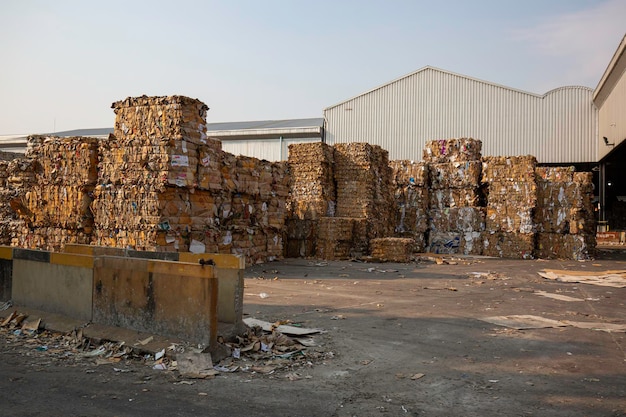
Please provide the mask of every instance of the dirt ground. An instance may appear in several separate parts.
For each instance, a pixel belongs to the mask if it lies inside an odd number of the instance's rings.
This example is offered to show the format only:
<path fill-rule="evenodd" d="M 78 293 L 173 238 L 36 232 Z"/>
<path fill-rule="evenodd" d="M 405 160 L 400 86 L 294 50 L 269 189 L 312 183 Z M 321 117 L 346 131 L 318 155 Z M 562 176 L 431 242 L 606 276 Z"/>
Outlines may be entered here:
<path fill-rule="evenodd" d="M 542 278 L 537 272 L 550 269 L 597 273 L 608 270 L 626 270 L 626 253 L 606 250 L 594 261 L 507 260 L 486 258 L 446 258 L 438 263 L 426 258 L 410 264 L 339 262 L 293 259 L 253 266 L 246 269 L 244 315 L 272 322 L 281 321 L 325 331 L 311 336 L 317 346 L 307 347 L 299 358 L 262 357 L 232 361 L 240 366 L 238 372 L 222 372 L 209 379 L 188 379 L 174 371 L 153 369 L 154 357 L 123 357 L 118 363 L 81 355 L 63 345 L 63 337 L 15 335 L 7 331 L 0 332 L 0 415 L 18 416 L 360 416 L 626 416 L 626 333 L 583 328 L 572 323 L 626 324 L 626 288 L 562 282 Z M 518 329 L 484 321 L 491 316 L 530 315 L 555 320 L 559 327 Z"/>

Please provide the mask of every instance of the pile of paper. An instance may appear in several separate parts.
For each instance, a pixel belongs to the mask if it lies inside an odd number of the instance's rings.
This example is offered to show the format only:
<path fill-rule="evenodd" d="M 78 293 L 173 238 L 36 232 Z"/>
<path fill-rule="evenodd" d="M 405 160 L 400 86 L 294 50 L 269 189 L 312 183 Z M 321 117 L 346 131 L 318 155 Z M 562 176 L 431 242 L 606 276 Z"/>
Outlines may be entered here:
<path fill-rule="evenodd" d="M 540 258 L 586 259 L 595 248 L 595 219 L 592 200 L 593 196 L 593 189 L 592 174 L 587 172 L 575 172 L 573 167 L 538 167 L 536 171 L 537 181 L 537 208 L 535 214 L 535 222 L 539 233 L 537 251 Z"/>
<path fill-rule="evenodd" d="M 410 262 L 413 252 L 415 252 L 414 244 L 414 240 L 409 238 L 377 238 L 371 240 L 370 243 L 371 257 L 376 260 L 383 262 Z"/>
<path fill-rule="evenodd" d="M 413 247 L 415 251 L 422 252 L 425 248 L 425 233 L 428 229 L 429 186 L 428 165 L 422 162 L 416 162 L 405 160 L 389 161 L 392 171 L 392 184 L 394 191 L 394 198 L 395 216 L 394 220 L 395 230 L 395 236 L 413 239 L 414 243 Z"/>
<path fill-rule="evenodd" d="M 514 156 L 510 157 L 483 157 L 482 182 L 486 185 L 487 197 L 487 206 L 486 229 L 483 239 L 483 254 L 489 256 L 530 259 L 534 254 L 536 228 L 533 217 L 537 206 L 537 189 L 535 177 L 535 170 L 537 163 L 535 156 Z"/>
<path fill-rule="evenodd" d="M 481 155 L 482 142 L 468 137 L 459 139 L 437 140 L 427 142 L 424 152 L 424 160 L 428 164 L 430 185 L 428 246 L 430 251 L 436 253 L 445 253 L 482 254 L 482 249 L 480 238 L 482 233 L 485 229 L 485 210 L 481 203 L 480 182 L 482 168 Z"/>

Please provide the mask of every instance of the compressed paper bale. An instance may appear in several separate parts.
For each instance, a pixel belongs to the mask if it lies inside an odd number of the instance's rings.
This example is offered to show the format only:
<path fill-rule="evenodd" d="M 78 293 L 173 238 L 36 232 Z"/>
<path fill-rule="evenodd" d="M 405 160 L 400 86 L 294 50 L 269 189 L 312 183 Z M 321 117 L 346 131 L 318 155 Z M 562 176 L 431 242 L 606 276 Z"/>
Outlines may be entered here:
<path fill-rule="evenodd" d="M 93 216 L 90 207 L 92 200 L 91 193 L 94 187 L 88 186 L 84 186 L 56 185 L 51 184 L 43 186 L 37 185 L 32 187 L 26 192 L 25 199 L 28 210 L 31 214 L 29 217 L 30 223 L 34 226 L 52 227 L 70 229 L 90 229 L 93 225 Z"/>
<path fill-rule="evenodd" d="M 535 170 L 538 162 L 534 156 L 528 155 L 526 156 L 491 156 L 482 158 L 482 175 L 481 180 L 483 183 L 502 182 L 522 182 L 531 183 L 535 182 Z"/>
<path fill-rule="evenodd" d="M 443 232 L 451 231 L 460 232 L 468 232 L 481 231 L 485 230 L 485 208 L 461 207 L 460 208 L 432 209 L 429 212 L 429 220 L 430 230 L 436 232 L 440 231 Z"/>
<path fill-rule="evenodd" d="M 537 204 L 537 183 L 533 181 L 532 182 L 520 181 L 490 181 L 487 186 L 487 205 L 513 205 L 520 206 L 524 208 L 534 208 Z"/>
<path fill-rule="evenodd" d="M 288 166 L 284 167 L 285 172 L 288 168 L 290 172 L 289 195 L 287 201 L 289 216 L 304 219 L 316 219 L 320 217 L 335 215 L 336 193 L 333 175 L 333 148 L 324 143 L 303 143 L 289 145 L 289 151 Z M 287 183 L 279 180 L 277 185 L 273 187 L 273 191 L 284 189 Z"/>
<path fill-rule="evenodd" d="M 384 262 L 410 262 L 412 254 L 414 251 L 414 240 L 407 238 L 395 238 L 391 237 L 389 238 L 378 238 L 370 240 L 370 246 L 371 256 L 375 259 Z"/>
<path fill-rule="evenodd" d="M 445 232 L 431 232 L 429 235 L 427 250 L 432 253 L 443 254 L 454 254 L 477 255 L 482 255 L 482 242 L 481 240 L 482 232 L 478 231 L 468 232 L 459 232 L 447 231 Z"/>
<path fill-rule="evenodd" d="M 431 187 L 433 190 L 438 189 L 461 188 L 465 189 L 472 188 L 478 188 L 480 184 L 480 180 L 482 165 L 481 161 L 467 161 L 465 162 L 435 163 L 430 164 L 429 172 Z"/>
<path fill-rule="evenodd" d="M 199 100 L 182 96 L 152 97 L 144 96 L 140 97 L 129 97 L 124 100 L 112 103 L 112 107 L 116 115 L 114 131 L 115 136 L 122 139 L 129 139 L 139 137 L 167 137 L 175 139 L 184 139 L 199 144 L 208 143 L 206 132 L 206 114 L 208 107 Z"/>
<path fill-rule="evenodd" d="M 471 138 L 454 138 L 456 139 L 435 140 L 426 142 L 423 152 L 423 159 L 425 162 L 436 163 L 461 162 L 470 161 L 476 161 L 481 159 L 482 141 Z"/>
<path fill-rule="evenodd" d="M 101 142 L 100 150 L 99 183 L 132 184 L 147 184 L 152 186 L 171 185 L 182 187 L 192 188 L 197 184 L 198 148 L 194 143 L 184 140 L 176 140 L 169 138 L 159 138 L 145 139 L 139 138 L 120 140 L 111 136 L 108 140 Z"/>
<path fill-rule="evenodd" d="M 572 165 L 568 167 L 537 167 L 535 170 L 536 176 L 538 181 L 557 182 L 565 182 L 572 183 L 574 177 L 575 169 Z"/>
<path fill-rule="evenodd" d="M 388 162 L 392 170 L 392 178 L 395 186 L 406 186 L 410 185 L 418 187 L 428 187 L 428 182 L 429 178 L 428 173 L 428 165 L 423 162 L 417 162 L 406 160 L 396 160 Z"/>
<path fill-rule="evenodd" d="M 535 250 L 535 245 L 536 235 L 533 233 L 511 233 L 496 231 L 492 232 L 488 231 L 482 234 L 483 251 L 483 255 L 496 257 L 518 259 L 533 259 Z"/>
<path fill-rule="evenodd" d="M 457 207 L 473 207 L 480 206 L 481 198 L 481 194 L 479 188 L 475 187 L 470 188 L 455 188 L 433 189 L 429 190 L 429 207 L 435 209 L 439 209 Z"/>
<path fill-rule="evenodd" d="M 595 235 L 579 235 L 552 233 L 538 233 L 537 238 L 537 255 L 539 258 L 552 259 L 564 259 L 585 260 L 590 258 L 594 252 L 596 243 L 595 239 Z"/>
<path fill-rule="evenodd" d="M 536 230 L 536 225 L 534 219 L 534 208 L 525 208 L 522 206 L 503 204 L 491 204 L 487 207 L 486 224 L 486 230 L 493 232 L 522 233 L 534 233 Z"/>
<path fill-rule="evenodd" d="M 31 144 L 28 149 L 28 157 L 35 159 L 39 165 L 36 172 L 38 183 L 43 184 L 92 185 L 98 181 L 98 156 L 99 140 L 95 138 L 81 137 L 67 137 L 63 138 L 51 136 L 29 136 L 28 140 Z"/>

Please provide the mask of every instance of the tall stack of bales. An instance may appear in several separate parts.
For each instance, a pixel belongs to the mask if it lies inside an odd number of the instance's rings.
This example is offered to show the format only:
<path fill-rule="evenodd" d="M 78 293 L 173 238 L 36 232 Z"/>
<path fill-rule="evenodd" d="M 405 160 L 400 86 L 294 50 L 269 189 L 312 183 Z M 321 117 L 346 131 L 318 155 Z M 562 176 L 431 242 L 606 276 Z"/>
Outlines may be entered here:
<path fill-rule="evenodd" d="M 592 174 L 588 172 L 575 172 L 573 167 L 540 167 L 536 168 L 538 202 L 535 217 L 538 233 L 537 256 L 541 258 L 586 259 L 592 254 L 595 248 L 595 219 L 593 211 L 593 189 Z"/>
<path fill-rule="evenodd" d="M 428 165 L 423 162 L 416 162 L 405 160 L 390 161 L 390 166 L 392 170 L 392 181 L 394 193 L 395 223 L 395 236 L 412 239 L 414 243 L 413 248 L 417 253 L 425 250 L 425 234 L 429 227 L 428 218 L 429 192 L 428 183 Z"/>
<path fill-rule="evenodd" d="M 535 245 L 536 229 L 534 222 L 534 216 L 537 203 L 537 187 L 535 177 L 535 170 L 537 163 L 535 156 L 517 156 L 515 157 L 483 157 L 482 174 L 482 182 L 486 185 L 487 197 L 487 207 L 486 230 L 483 236 L 483 254 L 488 256 L 529 259 L 533 257 Z"/>
<path fill-rule="evenodd" d="M 205 121 L 207 106 L 198 100 L 180 96 L 160 97 L 148 97 L 142 96 L 112 103 L 116 116 L 114 133 L 108 140 L 102 142 L 100 168 L 94 210 L 97 226 L 95 237 L 96 244 L 107 246 L 130 247 L 141 250 L 189 251 L 192 226 L 196 214 L 191 206 L 190 196 L 195 186 L 198 161 L 198 146 L 207 142 Z"/>
<path fill-rule="evenodd" d="M 90 244 L 94 223 L 94 218 L 90 207 L 93 197 L 93 193 L 98 177 L 98 140 L 93 138 L 76 137 L 60 138 L 56 137 L 30 136 L 27 156 L 33 159 L 36 166 L 35 181 L 26 193 L 23 202 L 28 215 L 29 229 L 21 239 L 20 246 L 49 250 L 60 250 L 68 243 Z"/>
<path fill-rule="evenodd" d="M 430 185 L 429 236 L 429 251 L 436 253 L 482 254 L 482 247 L 480 238 L 485 226 L 485 208 L 480 206 L 481 202 L 480 181 L 482 164 L 481 159 L 481 141 L 469 138 L 428 141 L 424 150 L 423 159 L 429 166 Z"/>
<path fill-rule="evenodd" d="M 326 259 L 340 259 L 367 254 L 369 250 L 369 240 L 374 238 L 392 236 L 394 224 L 393 213 L 393 196 L 391 186 L 391 172 L 388 159 L 388 152 L 378 146 L 365 143 L 347 143 L 334 145 L 334 178 L 336 190 L 336 206 L 335 219 L 321 219 L 316 252 L 318 257 Z M 345 243 L 338 245 L 332 243 L 340 240 Z M 351 230 L 352 236 L 346 234 Z M 331 255 L 334 246 L 335 253 Z"/>
<path fill-rule="evenodd" d="M 315 256 L 319 221 L 323 217 L 334 217 L 336 205 L 336 195 L 333 166 L 334 162 L 332 147 L 322 142 L 311 143 L 293 144 L 289 146 L 288 166 L 291 183 L 287 205 L 286 231 L 287 241 L 286 256 L 291 257 L 306 257 Z"/>
<path fill-rule="evenodd" d="M 206 137 L 206 105 L 198 100 L 180 96 L 160 97 L 144 97 L 125 99 L 112 105 L 116 114 L 115 132 L 108 140 L 102 142 L 99 177 L 93 207 L 96 220 L 95 244 L 153 251 L 180 251 L 234 253 L 244 255 L 248 262 L 259 262 L 282 257 L 285 202 L 288 192 L 285 164 L 276 164 L 242 156 L 236 157 L 221 150 L 221 143 Z"/>

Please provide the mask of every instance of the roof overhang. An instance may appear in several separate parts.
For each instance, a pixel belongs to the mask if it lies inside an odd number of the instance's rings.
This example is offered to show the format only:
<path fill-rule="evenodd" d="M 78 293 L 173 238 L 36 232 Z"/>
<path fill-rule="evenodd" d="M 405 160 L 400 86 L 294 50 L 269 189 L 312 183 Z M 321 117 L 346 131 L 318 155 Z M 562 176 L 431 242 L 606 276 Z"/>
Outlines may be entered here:
<path fill-rule="evenodd" d="M 598 108 L 601 107 L 619 80 L 626 69 L 626 57 L 625 53 L 626 47 L 626 35 L 625 35 L 612 58 L 593 94 L 593 102 Z"/>

